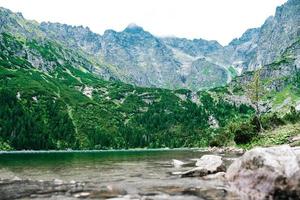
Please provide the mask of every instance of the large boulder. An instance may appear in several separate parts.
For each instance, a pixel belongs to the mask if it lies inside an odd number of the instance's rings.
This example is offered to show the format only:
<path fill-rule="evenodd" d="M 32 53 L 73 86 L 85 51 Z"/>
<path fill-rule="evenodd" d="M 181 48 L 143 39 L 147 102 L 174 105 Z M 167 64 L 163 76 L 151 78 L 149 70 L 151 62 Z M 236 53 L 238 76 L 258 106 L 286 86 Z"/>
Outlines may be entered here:
<path fill-rule="evenodd" d="M 226 178 L 229 182 L 232 189 L 241 196 L 242 199 L 249 199 L 253 200 L 258 199 L 300 199 L 300 170 L 296 154 L 295 153 L 292 148 L 287 145 L 282 146 L 266 148 L 256 148 L 247 152 L 241 157 L 232 163 L 228 169 L 226 174 Z"/>
<path fill-rule="evenodd" d="M 219 172 L 223 172 L 227 169 L 226 168 L 222 160 L 222 157 L 214 155 L 203 155 L 196 163 L 196 165 L 197 167 L 187 171 L 181 173 L 180 175 L 183 177 L 190 177 L 201 176 L 199 177 L 205 176 L 209 174 L 213 174 Z"/>
<path fill-rule="evenodd" d="M 211 172 L 218 171 L 218 168 L 223 168 L 223 163 L 222 158 L 221 156 L 213 155 L 204 155 L 198 160 L 197 161 L 195 165 L 198 167 L 201 167 L 206 169 Z"/>

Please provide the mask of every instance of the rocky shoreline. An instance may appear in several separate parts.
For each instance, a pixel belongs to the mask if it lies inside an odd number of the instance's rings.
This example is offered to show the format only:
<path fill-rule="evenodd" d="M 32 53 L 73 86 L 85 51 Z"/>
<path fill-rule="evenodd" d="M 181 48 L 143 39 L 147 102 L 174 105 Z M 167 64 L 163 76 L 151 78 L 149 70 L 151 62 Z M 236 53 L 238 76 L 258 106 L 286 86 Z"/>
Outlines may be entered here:
<path fill-rule="evenodd" d="M 240 157 L 236 159 L 226 168 L 222 157 L 217 155 L 205 155 L 196 161 L 194 168 L 187 171 L 175 172 L 172 174 L 181 176 L 182 178 L 187 177 L 201 177 L 206 178 L 221 179 L 228 184 L 228 190 L 238 195 L 242 199 L 256 200 L 263 199 L 300 199 L 300 147 L 291 148 L 288 144 L 282 146 L 264 148 L 255 148 L 246 152 Z M 219 149 L 215 148 L 210 150 L 213 152 L 223 153 L 227 151 L 241 153 L 241 150 L 232 148 L 226 149 Z M 179 167 L 179 161 L 173 162 L 175 167 Z M 185 163 L 181 163 L 182 166 L 187 164 Z"/>
<path fill-rule="evenodd" d="M 255 148 L 244 153 L 241 149 L 229 148 L 220 149 L 216 148 L 208 149 L 208 153 L 199 158 L 184 161 L 174 160 L 170 161 L 170 176 L 173 176 L 176 182 L 183 182 L 180 186 L 176 185 L 172 186 L 158 184 L 143 191 L 131 192 L 124 187 L 113 185 L 108 185 L 104 186 L 98 183 L 92 182 L 88 182 L 64 181 L 56 179 L 50 181 L 21 179 L 17 177 L 10 179 L 4 179 L 0 180 L 0 200 L 21 199 L 65 199 L 69 200 L 74 199 L 113 199 L 117 200 L 136 199 L 151 199 L 155 200 L 162 199 L 218 199 L 222 200 L 247 199 L 251 200 L 266 199 L 300 199 L 300 148 L 284 145 L 282 146 L 263 148 Z M 196 187 L 183 183 L 187 179 L 194 179 L 199 180 L 199 185 Z M 228 153 L 239 155 L 237 157 L 227 157 L 223 154 Z"/>

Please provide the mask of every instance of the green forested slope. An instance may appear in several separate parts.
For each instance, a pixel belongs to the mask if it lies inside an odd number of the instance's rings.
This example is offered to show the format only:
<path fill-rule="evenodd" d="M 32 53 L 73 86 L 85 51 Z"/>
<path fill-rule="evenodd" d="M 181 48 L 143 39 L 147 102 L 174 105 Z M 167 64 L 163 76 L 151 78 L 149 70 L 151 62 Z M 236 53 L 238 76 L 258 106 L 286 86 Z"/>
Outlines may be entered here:
<path fill-rule="evenodd" d="M 215 131 L 210 125 L 210 118 L 214 118 L 220 126 L 225 126 L 229 121 L 248 117 L 254 111 L 245 105 L 235 106 L 219 98 L 213 97 L 207 92 L 193 93 L 187 90 L 180 90 L 174 91 L 162 89 L 146 88 L 137 87 L 119 82 L 110 82 L 102 80 L 96 77 L 86 69 L 90 61 L 82 57 L 77 53 L 49 40 L 37 41 L 2 33 L 0 37 L 0 142 L 2 148 L 23 149 L 95 149 L 118 148 L 155 147 L 207 146 Z"/>

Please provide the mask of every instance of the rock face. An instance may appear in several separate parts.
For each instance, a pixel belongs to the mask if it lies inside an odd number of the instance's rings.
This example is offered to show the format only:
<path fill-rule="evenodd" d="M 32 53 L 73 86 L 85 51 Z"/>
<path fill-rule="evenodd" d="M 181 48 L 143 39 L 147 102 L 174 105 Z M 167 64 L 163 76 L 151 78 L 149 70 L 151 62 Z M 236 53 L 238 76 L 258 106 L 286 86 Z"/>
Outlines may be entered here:
<path fill-rule="evenodd" d="M 263 65 L 269 64 L 273 62 L 281 55 L 284 50 L 298 40 L 300 35 L 300 4 L 299 0 L 289 0 L 283 5 L 277 8 L 275 15 L 268 18 L 263 25 L 259 28 L 254 29 L 250 29 L 245 32 L 242 37 L 238 39 L 234 39 L 225 49 L 230 52 L 231 50 L 231 62 L 235 63 L 235 65 L 240 65 L 246 70 L 252 70 L 257 68 Z"/>
<path fill-rule="evenodd" d="M 121 72 L 126 70 L 126 73 L 122 73 L 121 80 L 142 86 L 160 87 L 173 89 L 180 88 L 188 88 L 194 90 L 198 90 L 201 88 L 208 88 L 222 85 L 227 82 L 228 76 L 226 69 L 221 65 L 217 64 L 212 60 L 207 57 L 209 52 L 213 52 L 223 47 L 215 41 L 195 40 L 191 40 L 176 38 L 159 38 L 144 30 L 143 28 L 136 25 L 130 25 L 121 32 L 110 30 L 105 31 L 101 41 L 101 48 L 98 53 L 98 57 L 102 58 L 105 62 L 114 65 Z"/>
<path fill-rule="evenodd" d="M 121 32 L 110 30 L 105 31 L 101 43 L 102 47 L 98 54 L 105 62 L 116 66 L 118 71 L 122 72 L 121 80 L 134 84 L 142 86 L 161 87 L 169 87 L 176 88 L 183 84 L 177 71 L 180 69 L 180 64 L 175 58 L 174 60 L 172 51 L 157 38 L 150 33 L 137 26 L 131 25 Z"/>
<path fill-rule="evenodd" d="M 100 35 L 93 32 L 87 27 L 79 26 L 72 26 L 64 24 L 56 23 L 50 23 L 42 22 L 39 27 L 40 30 L 44 32 L 47 36 L 53 40 L 57 40 L 63 43 L 69 47 L 72 48 L 80 48 L 88 52 L 93 53 L 97 53 L 101 48 L 101 41 L 102 37 Z"/>
<path fill-rule="evenodd" d="M 300 199 L 300 189 L 299 162 L 295 153 L 289 146 L 285 145 L 284 146 L 265 148 L 256 148 L 247 152 L 240 158 L 235 161 L 227 170 L 226 177 L 230 184 L 233 190 L 239 194 L 244 199 Z"/>

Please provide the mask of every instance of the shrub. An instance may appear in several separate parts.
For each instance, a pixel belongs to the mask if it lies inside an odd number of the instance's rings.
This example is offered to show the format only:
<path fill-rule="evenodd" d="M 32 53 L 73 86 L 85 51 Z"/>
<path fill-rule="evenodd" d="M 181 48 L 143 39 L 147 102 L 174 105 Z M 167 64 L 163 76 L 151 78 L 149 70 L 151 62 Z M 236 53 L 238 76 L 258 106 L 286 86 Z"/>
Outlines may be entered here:
<path fill-rule="evenodd" d="M 234 138 L 234 133 L 240 125 L 241 124 L 235 123 L 230 123 L 225 127 L 217 129 L 215 135 L 211 141 L 209 142 L 209 146 L 214 147 L 212 146 L 219 147 L 230 145 Z"/>
<path fill-rule="evenodd" d="M 209 142 L 209 146 L 214 147 L 220 147 L 227 146 L 227 145 L 229 142 L 229 138 L 227 137 L 227 133 L 229 132 L 225 132 L 221 133 L 217 135 Z"/>
<path fill-rule="evenodd" d="M 234 140 L 236 143 L 237 144 L 245 144 L 249 142 L 250 142 L 253 137 L 257 136 L 259 131 L 258 132 L 257 124 L 255 124 L 256 120 L 255 116 L 251 121 L 246 123 L 242 123 L 234 132 Z"/>
<path fill-rule="evenodd" d="M 0 151 L 6 151 L 13 150 L 13 148 L 6 142 L 4 142 L 0 137 Z"/>
<path fill-rule="evenodd" d="M 282 118 L 278 117 L 277 113 L 275 113 L 271 115 L 267 115 L 263 117 L 261 121 L 262 121 L 262 125 L 264 129 L 270 129 L 275 128 L 279 126 L 281 126 L 285 124 L 285 122 Z"/>
<path fill-rule="evenodd" d="M 238 144 L 245 144 L 251 141 L 251 139 L 255 136 L 255 132 L 252 125 L 246 124 L 242 124 L 241 126 L 235 133 L 234 141 Z"/>
<path fill-rule="evenodd" d="M 290 109 L 290 112 L 288 113 L 284 116 L 284 120 L 288 122 L 295 123 L 299 121 L 300 119 L 300 113 L 296 111 L 295 107 L 292 106 Z"/>

